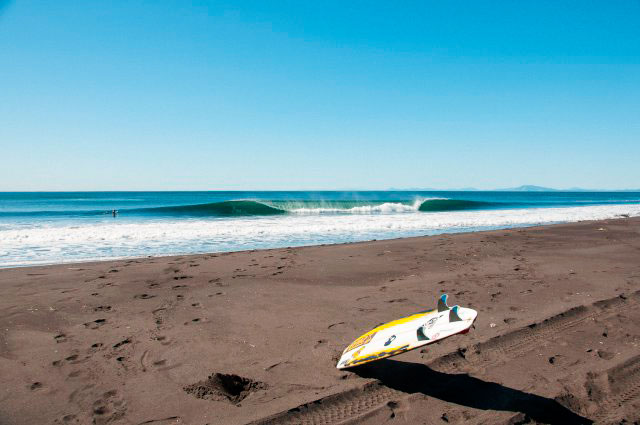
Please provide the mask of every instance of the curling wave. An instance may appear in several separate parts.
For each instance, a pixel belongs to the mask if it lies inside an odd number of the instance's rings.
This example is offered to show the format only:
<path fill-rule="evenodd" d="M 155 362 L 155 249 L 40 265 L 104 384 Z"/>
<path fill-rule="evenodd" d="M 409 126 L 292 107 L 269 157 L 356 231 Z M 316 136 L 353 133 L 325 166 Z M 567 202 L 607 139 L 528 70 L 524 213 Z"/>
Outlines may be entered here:
<path fill-rule="evenodd" d="M 267 204 L 262 202 L 250 200 L 233 200 L 231 201 L 226 201 L 202 204 L 173 206 L 148 208 L 129 210 L 124 210 L 123 213 L 144 213 L 176 216 L 183 215 L 204 217 L 202 216 L 262 216 L 284 214 L 285 210 Z"/>
<path fill-rule="evenodd" d="M 505 203 L 487 202 L 466 200 L 448 199 L 429 199 L 431 200 L 426 200 L 420 204 L 418 210 L 424 212 L 439 212 L 452 211 L 471 210 L 495 208 Z"/>
<path fill-rule="evenodd" d="M 487 202 L 439 198 L 421 198 L 413 200 L 262 200 L 249 199 L 231 200 L 199 204 L 120 209 L 118 213 L 124 216 L 204 217 L 227 217 L 270 216 L 286 214 L 311 215 L 340 214 L 372 214 L 426 212 L 438 212 L 517 207 L 526 205 L 513 203 Z M 56 211 L 32 211 L 0 212 L 0 216 L 55 217 L 85 217 L 111 215 L 111 210 L 60 210 Z"/>
<path fill-rule="evenodd" d="M 342 201 L 321 201 L 299 200 L 295 201 L 275 200 L 235 200 L 203 204 L 149 208 L 130 211 L 134 213 L 203 216 L 263 216 L 284 214 L 288 213 L 313 215 L 318 214 L 365 214 L 415 212 L 439 212 L 495 208 L 503 204 L 497 203 L 450 199 L 432 198 L 430 199 L 419 199 L 412 201 L 360 201 L 356 200 Z"/>

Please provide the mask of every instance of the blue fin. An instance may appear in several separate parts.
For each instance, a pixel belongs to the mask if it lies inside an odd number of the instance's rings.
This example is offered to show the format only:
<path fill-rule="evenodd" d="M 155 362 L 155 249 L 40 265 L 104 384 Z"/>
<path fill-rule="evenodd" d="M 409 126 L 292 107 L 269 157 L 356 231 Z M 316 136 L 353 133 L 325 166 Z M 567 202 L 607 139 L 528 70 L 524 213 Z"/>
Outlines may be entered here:
<path fill-rule="evenodd" d="M 449 310 L 449 308 L 447 305 L 447 300 L 448 296 L 447 294 L 443 294 L 438 300 L 437 309 L 438 312 L 441 312 Z"/>
<path fill-rule="evenodd" d="M 452 307 L 449 314 L 449 322 L 454 322 L 461 321 L 463 320 L 459 317 L 458 312 L 459 306 L 457 305 L 453 307 Z"/>
<path fill-rule="evenodd" d="M 422 326 L 418 328 L 417 333 L 417 339 L 418 341 L 422 341 L 429 340 L 429 338 L 425 335 L 423 331 L 423 327 Z"/>

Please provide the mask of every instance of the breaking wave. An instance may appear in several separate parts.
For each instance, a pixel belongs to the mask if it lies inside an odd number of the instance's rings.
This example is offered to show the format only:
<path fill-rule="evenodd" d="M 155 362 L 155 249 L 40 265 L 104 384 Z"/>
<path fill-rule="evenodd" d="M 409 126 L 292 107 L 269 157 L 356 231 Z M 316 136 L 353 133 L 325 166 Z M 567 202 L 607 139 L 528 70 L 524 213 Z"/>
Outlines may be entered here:
<path fill-rule="evenodd" d="M 285 214 L 289 213 L 296 214 L 364 214 L 387 213 L 416 212 L 437 212 L 497 208 L 501 203 L 496 203 L 462 200 L 433 198 L 431 199 L 418 199 L 414 201 L 359 201 L 355 200 L 343 201 L 312 201 L 302 200 L 296 201 L 274 200 L 234 200 L 203 204 L 149 208 L 133 210 L 124 210 L 123 213 L 139 213 L 169 215 L 183 215 L 200 217 L 207 216 L 264 216 Z"/>
<path fill-rule="evenodd" d="M 325 244 L 435 234 L 446 232 L 473 231 L 541 224 L 640 216 L 640 204 L 550 208 L 496 209 L 404 214 L 372 214 L 368 215 L 350 214 L 329 215 L 283 214 L 267 220 L 248 216 L 225 220 L 194 219 L 138 220 L 54 221 L 41 223 L 34 227 L 6 224 L 7 228 L 0 230 L 0 268 L 31 264 L 45 264 L 114 258 L 206 252 L 235 251 L 239 250 Z M 594 224 L 593 231 L 597 229 L 601 224 Z"/>
<path fill-rule="evenodd" d="M 539 202 L 507 201 L 497 202 L 439 198 L 420 198 L 413 200 L 260 200 L 250 199 L 230 200 L 198 204 L 119 209 L 118 214 L 123 216 L 140 217 L 192 217 L 196 218 L 215 217 L 248 217 L 273 216 L 289 214 L 300 215 L 322 215 L 414 213 L 418 212 L 427 213 L 482 210 L 540 208 L 560 206 L 551 202 Z M 112 210 L 77 210 L 61 211 L 36 211 L 0 212 L 0 217 L 85 217 L 110 215 Z M 637 201 L 616 201 L 620 204 L 637 203 Z M 584 201 L 579 205 L 589 205 L 592 201 Z M 593 201 L 594 204 L 608 204 L 602 201 Z"/>

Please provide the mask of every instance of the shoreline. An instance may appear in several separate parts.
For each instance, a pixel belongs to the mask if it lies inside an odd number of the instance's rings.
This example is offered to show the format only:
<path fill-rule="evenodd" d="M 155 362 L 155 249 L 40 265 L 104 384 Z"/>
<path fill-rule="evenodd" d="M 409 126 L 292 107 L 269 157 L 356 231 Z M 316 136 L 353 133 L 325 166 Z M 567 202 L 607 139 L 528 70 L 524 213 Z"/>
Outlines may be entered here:
<path fill-rule="evenodd" d="M 4 268 L 0 270 L 0 373 L 7 384 L 0 392 L 0 424 L 47 423 L 218 423 L 225 424 L 301 422 L 306 414 L 369 423 L 430 421 L 503 423 L 524 416 L 540 421 L 561 418 L 578 423 L 605 418 L 637 420 L 640 390 L 620 407 L 614 404 L 625 390 L 609 383 L 612 376 L 629 388 L 635 388 L 640 330 L 633 324 L 640 320 L 640 260 L 640 218 L 635 217 L 338 244 Z M 336 358 L 354 338 L 380 323 L 435 305 L 438 295 L 447 292 L 451 303 L 478 309 L 479 317 L 472 332 L 362 368 L 345 371 L 335 369 Z M 221 390 L 220 383 L 226 379 L 236 383 Z M 476 397 L 469 397 L 465 389 L 474 389 Z M 443 384 L 432 390 L 434 380 Z"/>
<path fill-rule="evenodd" d="M 8 221 L 0 233 L 0 245 L 2 249 L 1 268 L 141 258 L 149 255 L 160 256 L 187 255 L 196 253 L 225 252 L 292 246 L 306 246 L 347 242 L 390 239 L 447 233 L 456 233 L 605 219 L 640 216 L 640 203 L 621 203 L 581 204 L 577 199 L 571 207 L 530 205 L 526 208 L 498 208 L 478 209 L 472 208 L 478 201 L 448 200 L 453 207 L 466 207 L 461 210 L 404 213 L 364 214 L 286 214 L 268 218 L 260 215 L 213 219 L 194 219 L 165 218 L 158 220 L 81 220 L 77 222 L 64 219 L 48 225 L 46 220 L 22 223 L 27 227 L 22 228 L 19 220 L 12 224 Z M 457 205 L 472 202 L 471 206 Z"/>
<path fill-rule="evenodd" d="M 156 259 L 164 259 L 178 257 L 200 256 L 245 253 L 286 249 L 300 249 L 316 247 L 327 247 L 368 243 L 436 237 L 442 235 L 448 235 L 471 234 L 504 230 L 527 229 L 532 229 L 562 225 L 567 225 L 590 222 L 610 221 L 631 219 L 640 217 L 614 217 L 612 218 L 597 220 L 583 220 L 567 222 L 554 222 L 542 224 L 533 224 L 515 225 L 508 227 L 492 227 L 488 229 L 478 230 L 473 230 L 449 231 L 435 234 L 397 237 L 386 239 L 376 239 L 319 244 L 299 245 L 265 248 L 224 251 L 212 251 L 192 253 L 173 253 L 165 255 L 130 256 L 122 257 L 110 257 L 97 259 L 73 260 L 66 262 L 35 264 L 14 265 L 8 266 L 0 266 L 0 270 L 33 268 L 44 267 L 68 266 L 94 264 L 121 261 Z"/>

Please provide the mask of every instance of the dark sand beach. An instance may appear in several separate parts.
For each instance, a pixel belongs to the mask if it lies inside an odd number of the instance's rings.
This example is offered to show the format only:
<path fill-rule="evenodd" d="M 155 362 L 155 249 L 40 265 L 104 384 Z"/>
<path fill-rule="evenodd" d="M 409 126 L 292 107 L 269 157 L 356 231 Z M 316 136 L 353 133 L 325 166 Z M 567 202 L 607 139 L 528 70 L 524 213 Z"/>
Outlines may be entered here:
<path fill-rule="evenodd" d="M 640 421 L 640 218 L 623 219 L 327 246 L 60 265 L 0 270 L 0 424 L 273 424 L 396 423 L 419 424 L 612 423 Z M 359 335 L 381 323 L 433 306 L 441 293 L 449 293 L 449 303 L 477 309 L 480 314 L 470 334 L 451 337 L 441 343 L 348 371 L 334 368 L 341 351 Z"/>

